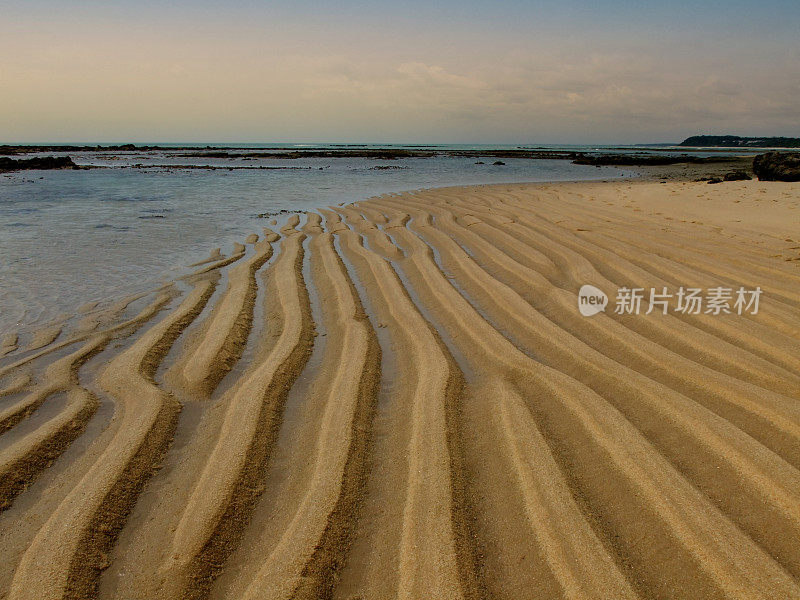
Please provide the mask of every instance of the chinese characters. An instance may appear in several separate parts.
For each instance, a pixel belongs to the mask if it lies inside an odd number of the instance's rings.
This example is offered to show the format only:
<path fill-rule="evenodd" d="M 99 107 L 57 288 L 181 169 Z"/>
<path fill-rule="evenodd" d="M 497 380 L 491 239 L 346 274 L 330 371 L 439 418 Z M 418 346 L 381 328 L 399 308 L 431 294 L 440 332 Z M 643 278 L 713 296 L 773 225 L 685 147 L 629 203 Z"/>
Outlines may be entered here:
<path fill-rule="evenodd" d="M 672 309 L 674 313 L 687 314 L 708 314 L 712 315 L 727 314 L 757 314 L 762 291 L 760 287 L 750 290 L 743 287 L 737 288 L 715 287 L 704 290 L 700 288 L 686 288 L 682 286 L 672 293 L 666 287 L 652 288 L 646 294 L 646 288 L 619 288 L 617 292 L 615 314 L 639 314 L 643 309 L 646 316 L 654 312 L 666 314 Z"/>

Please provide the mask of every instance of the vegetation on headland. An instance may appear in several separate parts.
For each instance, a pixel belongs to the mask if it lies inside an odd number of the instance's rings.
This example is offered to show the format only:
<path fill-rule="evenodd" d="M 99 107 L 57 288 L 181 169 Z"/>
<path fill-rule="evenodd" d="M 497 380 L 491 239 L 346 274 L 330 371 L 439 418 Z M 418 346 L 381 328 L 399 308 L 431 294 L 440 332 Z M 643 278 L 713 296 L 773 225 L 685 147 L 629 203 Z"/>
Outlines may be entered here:
<path fill-rule="evenodd" d="M 745 137 L 730 135 L 712 136 L 714 135 L 699 135 L 687 138 L 678 145 L 682 146 L 695 147 L 726 147 L 749 148 L 800 148 L 800 138 L 780 137 Z"/>

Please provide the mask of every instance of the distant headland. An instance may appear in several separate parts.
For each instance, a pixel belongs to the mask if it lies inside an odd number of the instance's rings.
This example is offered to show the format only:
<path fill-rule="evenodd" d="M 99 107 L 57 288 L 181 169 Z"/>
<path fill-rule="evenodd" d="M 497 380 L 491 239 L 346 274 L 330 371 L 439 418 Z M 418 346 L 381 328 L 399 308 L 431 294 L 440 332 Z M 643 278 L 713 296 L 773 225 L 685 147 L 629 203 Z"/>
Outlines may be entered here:
<path fill-rule="evenodd" d="M 702 147 L 730 147 L 753 148 L 800 148 L 800 138 L 780 137 L 745 137 L 730 135 L 712 136 L 714 135 L 699 135 L 689 137 L 680 143 L 679 146 Z"/>

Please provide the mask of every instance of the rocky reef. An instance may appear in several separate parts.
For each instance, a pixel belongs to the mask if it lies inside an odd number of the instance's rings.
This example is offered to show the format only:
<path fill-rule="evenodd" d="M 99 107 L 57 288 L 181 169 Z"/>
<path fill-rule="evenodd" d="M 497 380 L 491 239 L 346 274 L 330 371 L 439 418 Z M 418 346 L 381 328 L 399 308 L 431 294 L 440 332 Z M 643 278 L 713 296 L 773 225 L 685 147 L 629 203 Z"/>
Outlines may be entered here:
<path fill-rule="evenodd" d="M 70 157 L 55 157 L 50 156 L 46 157 L 38 157 L 27 159 L 13 159 L 5 157 L 0 157 L 0 172 L 6 172 L 24 170 L 43 170 L 66 169 L 79 169 L 80 167 L 74 163 Z"/>
<path fill-rule="evenodd" d="M 790 153 L 786 152 L 769 152 L 764 154 L 758 155 L 753 159 L 753 171 L 760 181 L 800 181 L 800 153 L 794 152 Z"/>
<path fill-rule="evenodd" d="M 730 157 L 726 156 L 714 157 L 702 157 L 692 156 L 684 154 L 679 156 L 657 155 L 637 153 L 635 154 L 601 154 L 597 155 L 579 154 L 577 158 L 573 160 L 574 164 L 601 166 L 638 166 L 669 165 L 683 163 L 689 163 L 704 164 L 730 161 Z"/>

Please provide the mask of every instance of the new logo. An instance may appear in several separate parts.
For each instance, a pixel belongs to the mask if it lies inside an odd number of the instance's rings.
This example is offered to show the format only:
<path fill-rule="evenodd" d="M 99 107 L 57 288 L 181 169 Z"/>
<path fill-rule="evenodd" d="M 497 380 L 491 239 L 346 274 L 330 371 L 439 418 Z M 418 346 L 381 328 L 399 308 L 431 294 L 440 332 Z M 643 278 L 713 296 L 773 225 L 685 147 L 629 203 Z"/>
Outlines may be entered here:
<path fill-rule="evenodd" d="M 587 284 L 581 287 L 578 294 L 578 307 L 581 314 L 588 317 L 604 311 L 608 303 L 608 297 L 604 292 L 596 287 Z"/>

